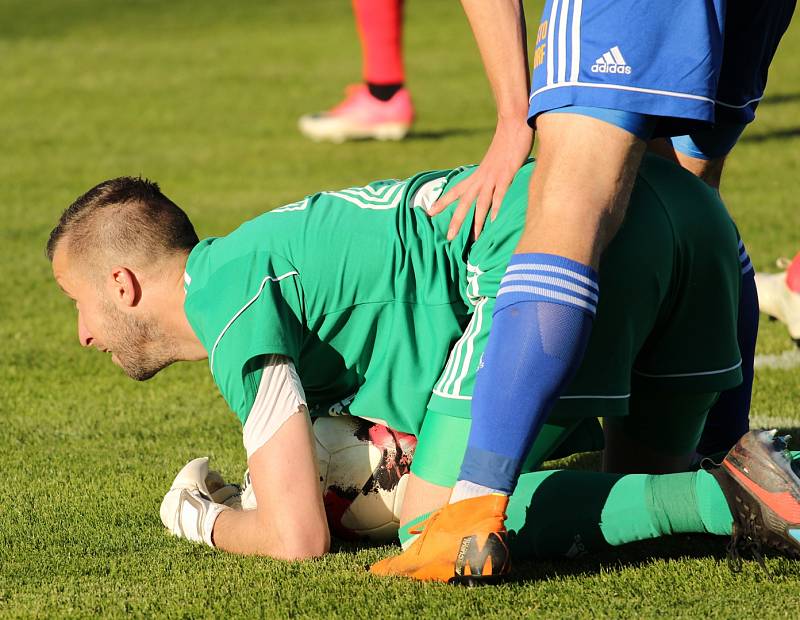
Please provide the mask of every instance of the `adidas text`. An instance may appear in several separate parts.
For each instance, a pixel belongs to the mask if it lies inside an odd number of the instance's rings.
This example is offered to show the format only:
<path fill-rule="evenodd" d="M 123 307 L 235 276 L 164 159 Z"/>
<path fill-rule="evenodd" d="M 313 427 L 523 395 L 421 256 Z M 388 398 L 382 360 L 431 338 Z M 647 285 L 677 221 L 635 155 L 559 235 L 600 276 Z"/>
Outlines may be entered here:
<path fill-rule="evenodd" d="M 627 65 L 622 66 L 612 65 L 593 64 L 590 71 L 597 73 L 624 74 L 631 74 L 631 67 Z"/>
<path fill-rule="evenodd" d="M 591 71 L 595 73 L 622 74 L 631 75 L 632 69 L 626 62 L 618 46 L 614 46 L 597 59 L 591 67 Z"/>

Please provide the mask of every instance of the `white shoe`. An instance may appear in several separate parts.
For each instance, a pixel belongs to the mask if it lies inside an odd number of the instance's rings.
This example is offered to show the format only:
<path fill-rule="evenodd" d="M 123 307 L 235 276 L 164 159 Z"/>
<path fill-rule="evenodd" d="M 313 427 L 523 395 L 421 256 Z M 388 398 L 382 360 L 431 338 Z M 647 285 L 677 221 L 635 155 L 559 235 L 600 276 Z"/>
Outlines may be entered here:
<path fill-rule="evenodd" d="M 760 311 L 782 322 L 787 326 L 791 338 L 800 345 L 800 293 L 790 290 L 786 283 L 786 272 L 769 274 L 755 274 L 755 280 L 758 294 Z"/>

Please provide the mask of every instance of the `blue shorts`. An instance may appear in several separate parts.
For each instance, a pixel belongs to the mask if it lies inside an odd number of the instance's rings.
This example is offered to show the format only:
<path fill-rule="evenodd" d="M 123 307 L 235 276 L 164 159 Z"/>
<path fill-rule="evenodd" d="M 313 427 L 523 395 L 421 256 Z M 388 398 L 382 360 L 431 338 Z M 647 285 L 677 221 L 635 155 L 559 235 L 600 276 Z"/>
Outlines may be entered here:
<path fill-rule="evenodd" d="M 726 155 L 732 150 L 746 126 L 744 123 L 735 123 L 717 122 L 714 126 L 706 129 L 701 129 L 690 134 L 668 138 L 676 151 L 697 159 L 709 160 L 718 158 Z"/>
<path fill-rule="evenodd" d="M 732 1 L 722 0 L 671 0 L 665 3 L 646 0 L 547 0 L 536 36 L 532 58 L 533 72 L 529 116 L 531 124 L 538 114 L 568 106 L 598 107 L 658 117 L 652 137 L 689 134 L 718 120 L 728 123 L 747 123 L 753 120 L 756 106 L 763 94 L 769 65 L 791 18 L 797 0 Z"/>

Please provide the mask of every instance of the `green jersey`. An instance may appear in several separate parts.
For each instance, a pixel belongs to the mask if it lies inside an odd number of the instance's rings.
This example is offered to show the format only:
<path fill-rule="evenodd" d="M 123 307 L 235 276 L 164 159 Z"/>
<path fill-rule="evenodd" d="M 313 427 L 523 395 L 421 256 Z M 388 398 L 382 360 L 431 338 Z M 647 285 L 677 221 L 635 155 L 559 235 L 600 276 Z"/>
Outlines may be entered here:
<path fill-rule="evenodd" d="M 505 197 L 500 215 L 474 243 L 469 240 L 472 212 L 453 243 L 445 239 L 454 206 L 432 219 L 425 210 L 446 187 L 470 175 L 475 168 L 423 173 L 404 181 L 381 181 L 365 187 L 319 193 L 260 216 L 225 237 L 204 240 L 191 252 L 187 265 L 185 314 L 209 354 L 210 369 L 225 399 L 244 424 L 258 389 L 264 355 L 281 354 L 293 360 L 313 415 L 350 414 L 379 421 L 399 431 L 418 434 L 427 410 L 468 419 L 474 378 L 487 340 L 496 291 L 524 223 L 530 177 L 534 165 L 531 161 L 519 170 Z M 737 385 L 741 380 L 736 324 L 739 289 L 738 249 L 735 228 L 712 191 L 690 174 L 664 160 L 649 156 L 643 163 L 623 227 L 606 252 L 600 270 L 600 298 L 594 328 L 582 366 L 552 415 L 585 417 L 627 414 L 631 395 L 637 389 L 715 392 Z"/>
<path fill-rule="evenodd" d="M 446 220 L 428 217 L 425 208 L 456 171 L 423 173 L 405 181 L 380 181 L 364 187 L 316 194 L 256 217 L 225 237 L 205 239 L 190 254 L 186 269 L 186 316 L 208 353 L 211 372 L 226 401 L 244 425 L 259 385 L 263 355 L 280 354 L 291 358 L 298 372 L 312 415 L 347 413 L 377 420 L 403 432 L 417 433 L 434 383 L 440 374 L 452 343 L 460 337 L 469 317 L 459 287 L 465 234 L 454 244 L 446 242 Z"/>

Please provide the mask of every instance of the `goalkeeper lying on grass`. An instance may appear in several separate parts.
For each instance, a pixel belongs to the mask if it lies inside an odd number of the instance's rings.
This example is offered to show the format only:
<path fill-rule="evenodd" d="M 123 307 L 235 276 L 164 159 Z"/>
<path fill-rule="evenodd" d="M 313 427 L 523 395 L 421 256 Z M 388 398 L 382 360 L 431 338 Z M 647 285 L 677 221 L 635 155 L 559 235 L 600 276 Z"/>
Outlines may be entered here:
<path fill-rule="evenodd" d="M 425 516 L 446 502 L 457 475 L 469 429 L 470 396 L 491 322 L 496 291 L 524 222 L 528 182 L 534 162 L 519 170 L 497 221 L 487 222 L 478 242 L 469 240 L 469 224 L 452 243 L 446 240 L 449 212 L 430 218 L 425 210 L 448 186 L 471 174 L 474 168 L 422 173 L 409 179 L 316 194 L 258 217 L 226 236 L 199 241 L 187 216 L 150 182 L 129 177 L 107 181 L 88 191 L 64 212 L 46 247 L 57 282 L 77 304 L 80 344 L 112 353 L 112 360 L 134 379 L 146 380 L 174 361 L 205 359 L 224 398 L 243 424 L 243 439 L 259 509 L 249 512 L 232 510 L 196 489 L 172 489 L 162 503 L 162 519 L 174 534 L 230 551 L 296 559 L 318 556 L 329 549 L 329 535 L 320 492 L 308 417 L 341 414 L 360 416 L 420 437 L 402 513 L 402 538 L 408 547 Z M 800 547 L 794 527 L 800 520 L 800 488 L 777 439 L 748 433 L 719 469 L 681 474 L 693 465 L 707 414 L 722 393 L 742 383 L 742 361 L 737 343 L 737 309 L 742 271 L 735 228 L 715 194 L 690 173 L 652 156 L 642 166 L 624 226 L 605 254 L 600 273 L 603 295 L 584 362 L 538 438 L 508 510 L 518 556 L 563 555 L 675 532 L 711 532 L 774 547 L 796 556 Z M 611 473 L 534 471 L 551 454 L 599 447 L 597 417 L 604 417 L 604 468 Z M 466 545 L 459 580 L 504 557 L 505 537 Z M 736 437 L 703 437 L 706 446 L 717 440 L 729 448 L 743 432 L 734 422 L 746 420 L 750 385 L 744 399 L 725 399 Z M 588 299 L 579 284 L 559 294 Z M 548 285 L 547 274 L 532 274 L 531 285 Z M 732 516 L 727 505 L 748 506 Z"/>

